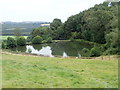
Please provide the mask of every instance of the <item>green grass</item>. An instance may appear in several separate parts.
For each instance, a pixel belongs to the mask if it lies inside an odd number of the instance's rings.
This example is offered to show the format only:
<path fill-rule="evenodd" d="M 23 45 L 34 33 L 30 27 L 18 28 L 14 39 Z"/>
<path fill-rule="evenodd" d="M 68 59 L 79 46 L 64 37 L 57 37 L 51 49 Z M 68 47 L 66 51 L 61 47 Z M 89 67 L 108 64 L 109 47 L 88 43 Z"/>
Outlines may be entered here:
<path fill-rule="evenodd" d="M 0 41 L 8 39 L 6 38 L 8 37 L 13 37 L 14 39 L 14 36 L 0 36 Z M 23 36 L 26 38 L 27 38 L 27 36 Z"/>
<path fill-rule="evenodd" d="M 8 36 L 0 36 L 0 41 L 8 39 L 6 38 L 10 36 Z M 11 36 L 9 37 L 13 37 L 15 36 Z"/>
<path fill-rule="evenodd" d="M 15 36 L 0 36 L 0 44 L 1 44 L 3 40 L 7 40 L 7 37 L 11 37 L 15 38 Z M 26 40 L 28 36 L 24 36 L 25 38 Z"/>
<path fill-rule="evenodd" d="M 117 88 L 118 86 L 118 60 L 109 60 L 111 61 L 105 60 L 106 61 L 100 60 L 85 60 L 66 58 L 56 58 L 44 57 L 24 56 L 12 55 L 4 54 L 2 55 L 3 75 L 3 88 L 46 88 Z"/>

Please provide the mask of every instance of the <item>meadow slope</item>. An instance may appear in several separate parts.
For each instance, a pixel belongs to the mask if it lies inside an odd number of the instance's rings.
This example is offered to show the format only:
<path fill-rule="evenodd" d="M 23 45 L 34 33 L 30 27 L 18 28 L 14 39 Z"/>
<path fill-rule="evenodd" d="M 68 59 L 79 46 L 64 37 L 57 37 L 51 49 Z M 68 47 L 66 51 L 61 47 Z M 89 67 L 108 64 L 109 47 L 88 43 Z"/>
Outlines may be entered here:
<path fill-rule="evenodd" d="M 86 59 L 86 60 L 66 58 L 56 58 L 44 57 L 26 56 L 12 55 L 6 54 L 2 54 L 3 75 L 3 88 L 46 88 L 89 88 L 117 88 L 118 86 L 118 60 L 92 60 Z"/>

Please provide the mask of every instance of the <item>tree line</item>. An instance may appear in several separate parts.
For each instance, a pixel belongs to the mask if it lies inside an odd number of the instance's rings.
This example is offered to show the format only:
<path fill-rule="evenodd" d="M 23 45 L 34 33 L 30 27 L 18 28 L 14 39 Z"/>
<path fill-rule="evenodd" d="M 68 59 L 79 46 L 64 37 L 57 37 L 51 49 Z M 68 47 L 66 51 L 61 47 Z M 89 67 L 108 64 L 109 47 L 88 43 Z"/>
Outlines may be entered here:
<path fill-rule="evenodd" d="M 118 3 L 116 2 L 112 2 L 112 6 L 110 7 L 108 7 L 108 3 L 110 2 L 103 2 L 102 4 L 96 5 L 93 7 L 80 13 L 69 17 L 65 23 L 62 23 L 60 19 L 54 19 L 52 23 L 50 25 L 50 29 L 52 33 L 52 35 L 51 33 L 53 39 L 60 39 L 58 40 L 67 39 L 73 40 L 76 39 L 81 39 L 97 43 L 102 44 L 102 47 L 97 50 L 101 50 L 105 54 L 118 54 L 120 53 L 119 49 L 120 41 L 118 33 L 119 33 L 118 24 Z M 96 46 L 95 47 L 96 49 Z"/>
<path fill-rule="evenodd" d="M 112 2 L 112 6 L 110 7 L 108 7 L 108 3 L 110 2 L 104 2 L 101 4 L 93 6 L 95 7 L 89 8 L 89 9 L 79 13 L 79 14 L 74 15 L 70 16 L 63 24 L 61 20 L 56 18 L 50 23 L 50 27 L 44 27 L 34 28 L 30 34 L 31 35 L 27 37 L 27 42 L 32 42 L 33 44 L 37 44 L 49 42 L 49 43 L 53 41 L 51 40 L 69 40 L 73 41 L 76 39 L 81 39 L 101 44 L 101 46 L 99 46 L 95 45 L 95 46 L 92 50 L 97 52 L 100 51 L 102 51 L 98 53 L 101 54 L 118 54 L 120 53 L 118 47 L 119 49 L 120 42 L 119 44 L 120 40 L 118 37 L 119 36 L 118 33 L 119 33 L 118 30 L 118 3 L 116 2 Z"/>
<path fill-rule="evenodd" d="M 51 24 L 50 23 L 50 27 L 42 28 L 41 27 L 39 28 L 34 29 L 31 34 L 32 36 L 33 37 L 37 35 L 39 35 L 43 37 L 43 38 L 47 38 L 50 37 L 54 40 L 66 40 L 71 39 L 69 40 L 73 41 L 76 39 L 81 39 L 97 43 L 102 44 L 102 45 L 103 46 L 95 51 L 99 50 L 103 52 L 105 53 L 103 54 L 118 54 L 119 52 L 118 50 L 120 43 L 119 44 L 120 41 L 118 37 L 119 36 L 118 33 L 118 3 L 116 2 L 112 2 L 112 6 L 110 7 L 108 7 L 108 3 L 110 2 L 104 2 L 101 4 L 93 6 L 95 7 L 89 8 L 89 9 L 79 13 L 79 14 L 74 15 L 70 16 L 63 24 L 62 21 L 59 19 L 55 18 Z M 96 46 L 95 47 L 96 49 Z"/>

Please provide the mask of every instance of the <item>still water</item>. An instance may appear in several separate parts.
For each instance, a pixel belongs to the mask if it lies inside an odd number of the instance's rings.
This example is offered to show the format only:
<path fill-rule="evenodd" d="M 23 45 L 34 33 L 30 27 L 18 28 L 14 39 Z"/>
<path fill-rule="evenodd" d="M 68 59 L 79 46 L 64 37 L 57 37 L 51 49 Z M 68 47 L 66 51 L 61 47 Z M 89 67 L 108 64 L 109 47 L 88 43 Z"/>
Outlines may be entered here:
<path fill-rule="evenodd" d="M 66 57 L 71 56 L 80 57 L 84 57 L 85 55 L 85 57 L 89 55 L 89 51 L 88 53 L 86 53 L 81 50 L 84 48 L 90 49 L 89 50 L 94 46 L 92 45 L 87 43 L 83 43 L 75 41 L 76 42 L 72 42 L 66 41 L 68 42 L 64 41 L 60 41 L 60 42 L 55 43 L 57 42 L 46 44 L 32 45 L 21 46 L 16 48 L 14 48 L 10 50 L 17 51 L 15 50 L 19 51 L 29 53 L 40 55 L 53 57 L 56 56 L 61 56 Z"/>

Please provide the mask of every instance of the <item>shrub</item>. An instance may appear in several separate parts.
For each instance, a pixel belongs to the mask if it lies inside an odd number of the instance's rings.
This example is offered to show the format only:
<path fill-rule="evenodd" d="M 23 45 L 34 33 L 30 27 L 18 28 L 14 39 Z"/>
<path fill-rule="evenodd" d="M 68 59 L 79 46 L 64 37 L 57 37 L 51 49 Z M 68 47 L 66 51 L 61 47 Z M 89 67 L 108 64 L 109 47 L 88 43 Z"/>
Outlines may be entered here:
<path fill-rule="evenodd" d="M 26 45 L 26 39 L 23 37 L 21 36 L 17 38 L 17 44 L 18 46 L 22 46 Z"/>
<path fill-rule="evenodd" d="M 119 52 L 118 48 L 110 48 L 108 49 L 102 54 L 107 55 L 112 55 L 119 54 Z"/>
<path fill-rule="evenodd" d="M 71 36 L 73 39 L 77 39 L 78 33 L 77 32 L 73 32 L 72 31 Z"/>
<path fill-rule="evenodd" d="M 30 37 L 29 35 L 26 40 L 28 42 L 30 42 L 32 39 L 31 35 Z"/>
<path fill-rule="evenodd" d="M 7 48 L 12 48 L 16 47 L 16 41 L 13 39 L 15 38 L 9 37 L 7 39 Z"/>
<path fill-rule="evenodd" d="M 47 42 L 48 43 L 52 43 L 52 38 L 50 37 L 46 40 Z"/>
<path fill-rule="evenodd" d="M 89 49 L 85 48 L 84 48 L 81 50 L 85 53 L 89 52 Z"/>
<path fill-rule="evenodd" d="M 2 42 L 1 47 L 1 48 L 5 49 L 6 47 L 5 42 Z"/>
<path fill-rule="evenodd" d="M 71 42 L 75 41 L 75 40 L 72 36 L 70 39 Z"/>
<path fill-rule="evenodd" d="M 41 36 L 43 40 L 47 40 L 48 39 L 48 35 L 43 35 Z"/>
<path fill-rule="evenodd" d="M 33 38 L 32 41 L 33 44 L 41 44 L 42 42 L 42 37 L 38 36 L 37 36 Z"/>
<path fill-rule="evenodd" d="M 101 55 L 101 52 L 99 48 L 97 47 L 93 47 L 90 52 L 90 56 L 92 57 L 96 57 Z"/>

